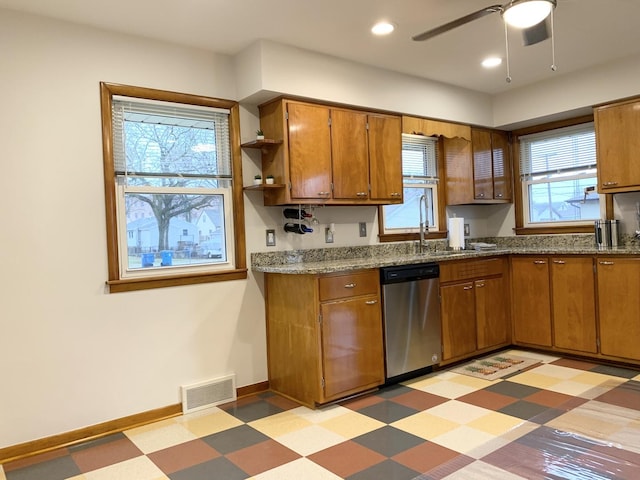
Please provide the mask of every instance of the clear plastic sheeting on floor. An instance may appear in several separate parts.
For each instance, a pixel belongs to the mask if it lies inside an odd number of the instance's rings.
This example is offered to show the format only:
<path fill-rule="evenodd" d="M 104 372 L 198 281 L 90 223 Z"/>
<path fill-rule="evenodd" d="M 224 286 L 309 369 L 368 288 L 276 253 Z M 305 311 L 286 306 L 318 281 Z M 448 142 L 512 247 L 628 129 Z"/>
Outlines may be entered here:
<path fill-rule="evenodd" d="M 483 445 L 479 450 L 468 452 L 465 458 L 457 458 L 417 477 L 413 480 L 468 480 L 568 479 L 573 480 L 631 480 L 640 479 L 640 381 L 608 381 L 572 399 L 522 423 L 504 435 L 504 446 L 499 447 L 500 438 L 494 439 L 491 445 Z"/>

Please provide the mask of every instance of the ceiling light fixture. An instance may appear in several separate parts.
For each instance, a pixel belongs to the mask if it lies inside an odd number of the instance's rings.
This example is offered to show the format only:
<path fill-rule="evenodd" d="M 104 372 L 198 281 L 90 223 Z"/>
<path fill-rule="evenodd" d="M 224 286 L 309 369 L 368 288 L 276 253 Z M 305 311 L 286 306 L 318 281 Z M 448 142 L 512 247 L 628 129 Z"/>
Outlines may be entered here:
<path fill-rule="evenodd" d="M 556 5 L 556 0 L 513 0 L 502 7 L 502 15 L 504 20 L 507 24 L 516 28 L 528 28 L 538 24 L 548 17 Z"/>
<path fill-rule="evenodd" d="M 493 68 L 498 66 L 502 63 L 502 59 L 499 57 L 488 57 L 482 61 L 481 64 L 484 68 Z"/>
<path fill-rule="evenodd" d="M 395 26 L 389 22 L 383 21 L 377 23 L 371 28 L 371 32 L 376 35 L 382 36 L 383 35 L 387 35 L 391 33 L 395 30 Z"/>

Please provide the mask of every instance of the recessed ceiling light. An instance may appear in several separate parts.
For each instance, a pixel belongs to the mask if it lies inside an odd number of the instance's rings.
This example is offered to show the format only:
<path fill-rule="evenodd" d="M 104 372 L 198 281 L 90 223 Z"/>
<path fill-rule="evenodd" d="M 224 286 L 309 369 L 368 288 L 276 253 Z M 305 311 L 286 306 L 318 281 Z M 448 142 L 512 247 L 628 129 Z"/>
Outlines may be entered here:
<path fill-rule="evenodd" d="M 493 68 L 498 66 L 502 63 L 502 59 L 498 57 L 488 57 L 481 62 L 482 66 L 486 68 Z"/>
<path fill-rule="evenodd" d="M 387 35 L 393 32 L 395 28 L 395 27 L 392 23 L 384 21 L 376 23 L 371 29 L 371 32 L 376 35 Z"/>

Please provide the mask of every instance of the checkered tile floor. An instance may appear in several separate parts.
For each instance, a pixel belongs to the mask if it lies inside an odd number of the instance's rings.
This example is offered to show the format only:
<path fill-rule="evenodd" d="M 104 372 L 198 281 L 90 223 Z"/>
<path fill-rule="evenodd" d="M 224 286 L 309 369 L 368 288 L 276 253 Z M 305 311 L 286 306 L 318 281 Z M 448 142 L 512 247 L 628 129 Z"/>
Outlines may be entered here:
<path fill-rule="evenodd" d="M 237 480 L 245 479 L 266 480 L 389 480 L 484 479 L 488 480 L 547 479 L 640 479 L 640 371 L 517 351 L 510 352 L 539 359 L 541 363 L 524 372 L 491 382 L 446 371 L 442 371 L 382 390 L 377 393 L 314 411 L 271 393 L 257 395 L 233 403 L 141 427 L 90 442 L 7 464 L 0 471 L 0 480 Z"/>

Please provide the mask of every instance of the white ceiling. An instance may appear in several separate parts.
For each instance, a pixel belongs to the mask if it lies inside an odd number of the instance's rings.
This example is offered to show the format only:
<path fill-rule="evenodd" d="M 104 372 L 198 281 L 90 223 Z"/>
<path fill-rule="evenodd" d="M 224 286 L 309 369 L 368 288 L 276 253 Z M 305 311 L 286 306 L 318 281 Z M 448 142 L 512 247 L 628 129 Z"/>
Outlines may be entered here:
<path fill-rule="evenodd" d="M 260 38 L 331 55 L 349 60 L 493 94 L 640 53 L 640 0 L 559 0 L 554 19 L 557 73 L 550 70 L 552 61 L 550 40 L 523 48 L 519 31 L 509 31 L 512 84 L 507 84 L 504 64 L 493 70 L 484 70 L 479 63 L 488 54 L 504 56 L 505 49 L 504 28 L 499 14 L 492 14 L 425 42 L 413 42 L 412 36 L 487 6 L 501 3 L 501 0 L 320 0 L 126 0 L 91 1 L 83 0 L 0 0 L 1 7 L 48 16 L 101 28 L 205 49 L 233 56 Z M 370 35 L 370 27 L 381 18 L 392 22 L 398 27 L 392 35 L 382 38 Z"/>

